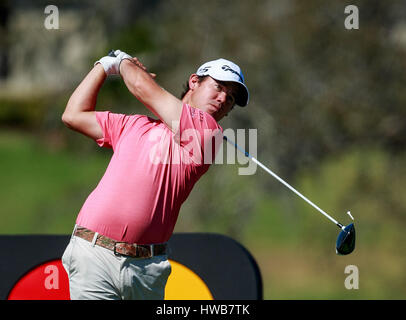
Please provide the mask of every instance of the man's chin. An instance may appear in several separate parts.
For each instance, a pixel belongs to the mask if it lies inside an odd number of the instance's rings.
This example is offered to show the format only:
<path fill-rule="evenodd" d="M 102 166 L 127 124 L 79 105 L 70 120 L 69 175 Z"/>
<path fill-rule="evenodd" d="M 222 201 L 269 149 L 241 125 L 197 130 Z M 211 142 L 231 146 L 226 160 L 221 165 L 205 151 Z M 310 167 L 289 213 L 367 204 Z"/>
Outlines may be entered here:
<path fill-rule="evenodd" d="M 212 105 L 208 105 L 206 109 L 208 111 L 205 111 L 212 115 L 216 113 L 218 113 L 219 109 L 216 107 Z"/>

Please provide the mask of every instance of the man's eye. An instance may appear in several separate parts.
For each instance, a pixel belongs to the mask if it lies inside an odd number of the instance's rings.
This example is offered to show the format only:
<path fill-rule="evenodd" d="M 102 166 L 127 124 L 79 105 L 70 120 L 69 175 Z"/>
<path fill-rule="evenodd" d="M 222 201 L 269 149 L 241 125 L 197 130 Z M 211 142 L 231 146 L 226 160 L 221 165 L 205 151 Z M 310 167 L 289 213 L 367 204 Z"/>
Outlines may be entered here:
<path fill-rule="evenodd" d="M 228 102 L 232 104 L 236 103 L 235 102 L 235 98 L 231 95 L 228 95 L 227 98 Z"/>

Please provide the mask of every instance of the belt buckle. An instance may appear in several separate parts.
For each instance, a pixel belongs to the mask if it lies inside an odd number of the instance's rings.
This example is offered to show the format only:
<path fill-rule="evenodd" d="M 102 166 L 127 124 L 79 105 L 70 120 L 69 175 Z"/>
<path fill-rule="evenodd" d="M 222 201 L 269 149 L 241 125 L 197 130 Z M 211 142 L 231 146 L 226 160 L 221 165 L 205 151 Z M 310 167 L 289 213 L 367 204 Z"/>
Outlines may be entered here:
<path fill-rule="evenodd" d="M 124 243 L 126 242 L 115 242 L 113 248 L 113 252 L 115 256 L 119 256 L 126 255 L 131 256 L 136 258 L 140 257 L 145 258 L 150 258 L 154 257 L 154 244 L 145 246 L 140 246 L 136 244 L 133 244 L 133 246 L 135 250 L 134 254 L 125 254 L 117 252 L 117 244 Z M 148 251 L 147 254 L 145 254 L 146 252 L 144 251 Z"/>
<path fill-rule="evenodd" d="M 121 253 L 117 252 L 117 244 L 129 244 L 125 242 L 115 242 L 113 247 L 113 251 L 114 255 L 119 256 L 126 256 L 133 257 L 137 258 L 140 253 L 140 251 L 138 245 L 134 244 L 133 243 L 134 252 L 131 252 L 132 250 L 129 252 L 127 248 L 125 248 L 125 253 Z"/>
<path fill-rule="evenodd" d="M 122 256 L 122 254 L 117 252 L 116 248 L 117 249 L 116 245 L 120 243 L 123 243 L 121 242 L 115 242 L 113 248 L 113 252 L 115 256 Z"/>

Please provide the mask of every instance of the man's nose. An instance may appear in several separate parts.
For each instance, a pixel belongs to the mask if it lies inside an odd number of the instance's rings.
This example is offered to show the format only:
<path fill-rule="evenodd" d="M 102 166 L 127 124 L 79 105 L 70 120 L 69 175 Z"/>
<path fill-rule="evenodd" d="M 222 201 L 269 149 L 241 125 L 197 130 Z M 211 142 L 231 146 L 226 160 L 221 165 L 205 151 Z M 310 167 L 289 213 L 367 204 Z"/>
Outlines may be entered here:
<path fill-rule="evenodd" d="M 217 101 L 221 103 L 225 103 L 225 102 L 227 98 L 227 93 L 226 93 L 223 91 L 219 93 L 217 97 Z"/>

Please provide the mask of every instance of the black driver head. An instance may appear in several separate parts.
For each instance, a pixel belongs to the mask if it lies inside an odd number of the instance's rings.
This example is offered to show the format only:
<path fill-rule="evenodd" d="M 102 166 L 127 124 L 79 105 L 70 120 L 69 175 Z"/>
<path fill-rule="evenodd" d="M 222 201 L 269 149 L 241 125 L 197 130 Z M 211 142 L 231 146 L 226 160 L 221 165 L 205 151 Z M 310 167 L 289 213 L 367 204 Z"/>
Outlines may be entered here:
<path fill-rule="evenodd" d="M 353 223 L 351 223 L 342 230 L 338 236 L 336 244 L 336 253 L 340 255 L 345 255 L 349 254 L 354 250 L 355 246 L 355 228 Z"/>

